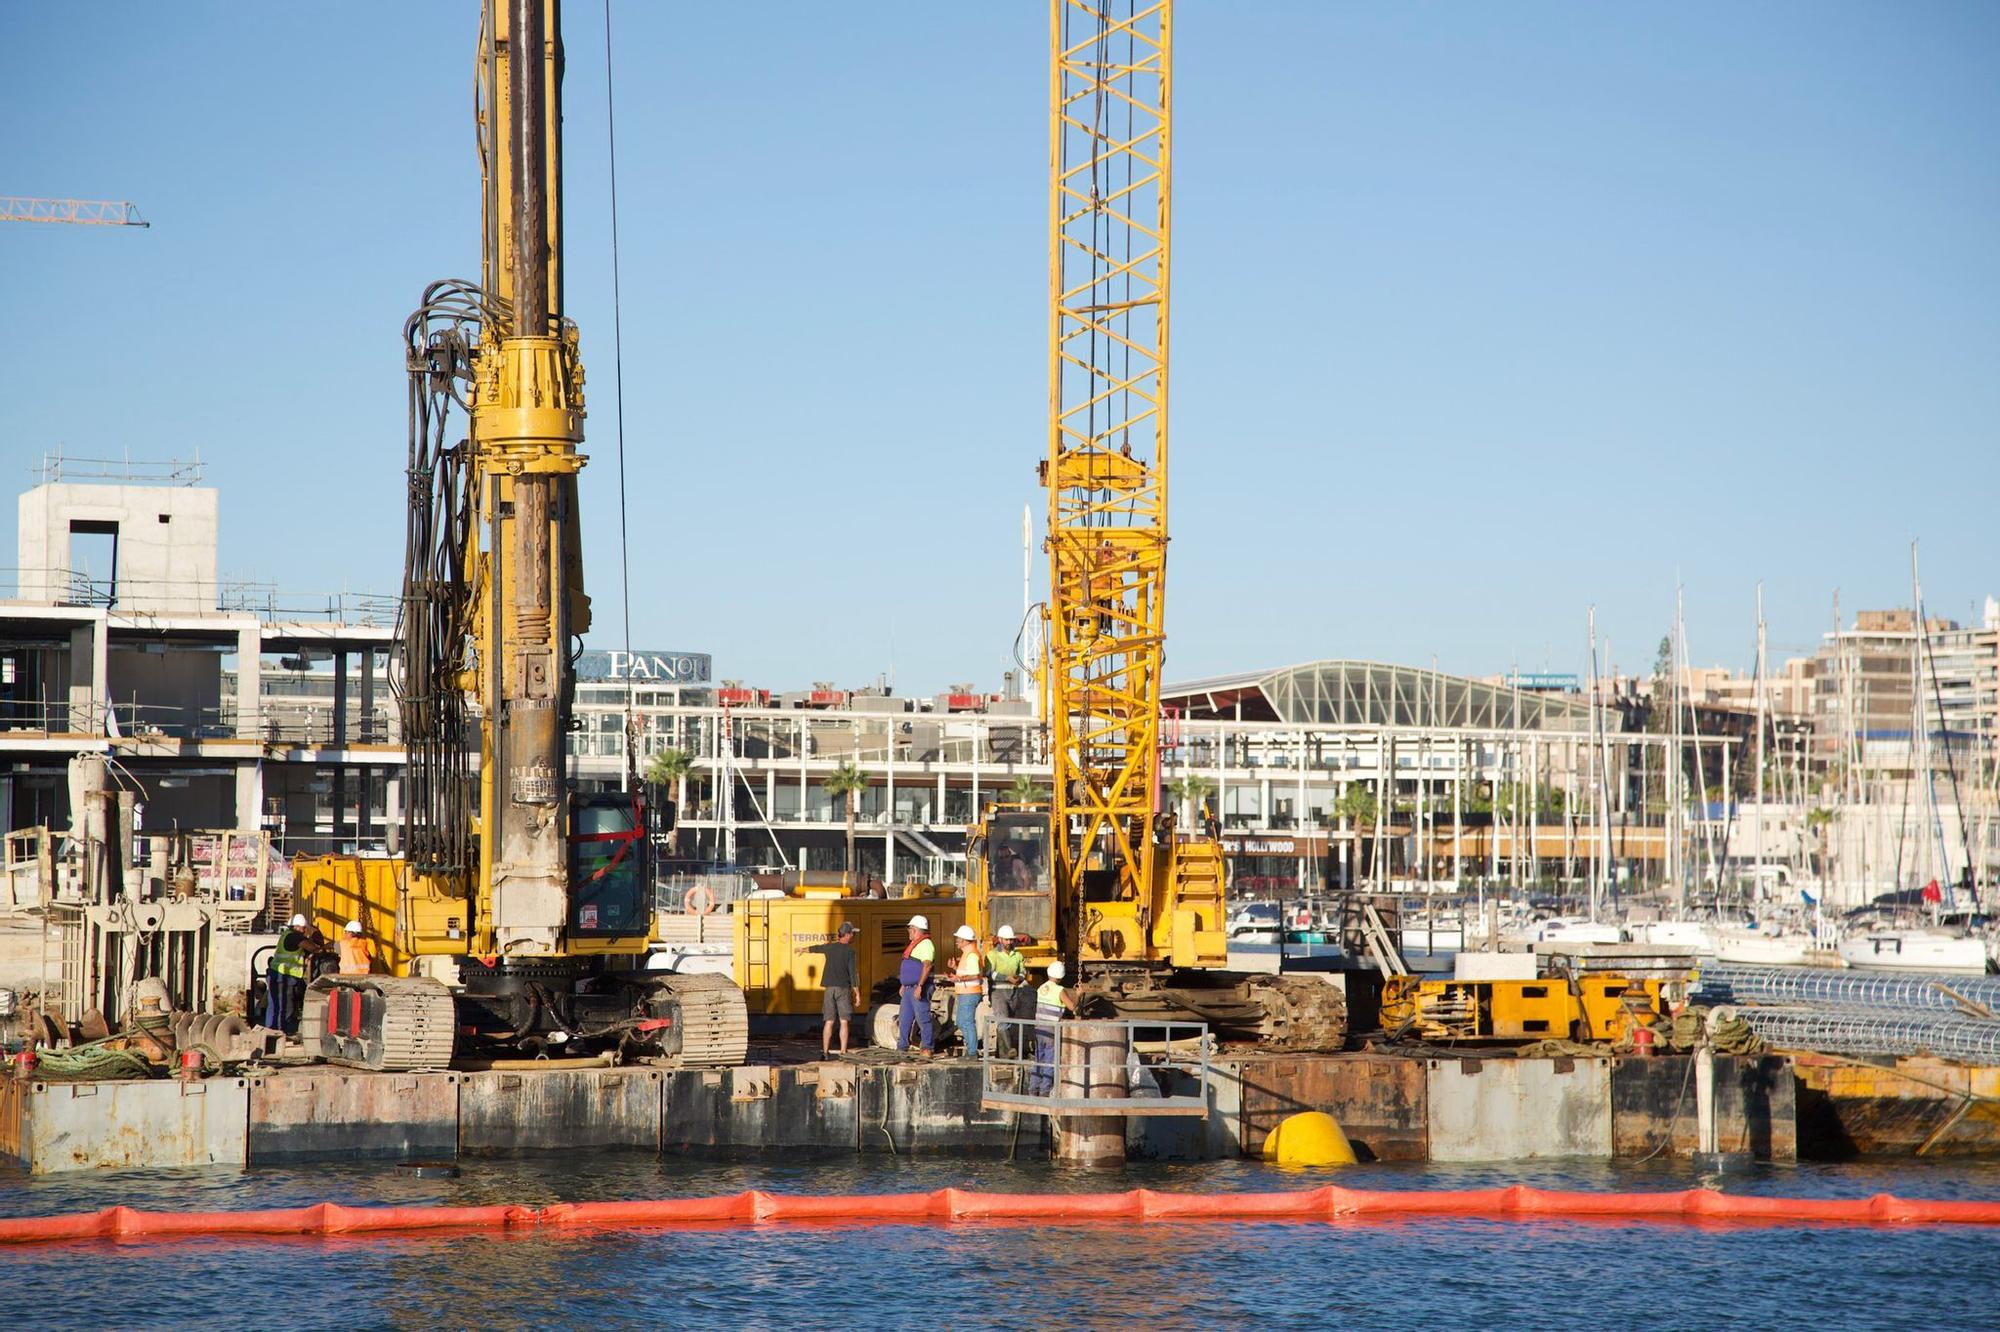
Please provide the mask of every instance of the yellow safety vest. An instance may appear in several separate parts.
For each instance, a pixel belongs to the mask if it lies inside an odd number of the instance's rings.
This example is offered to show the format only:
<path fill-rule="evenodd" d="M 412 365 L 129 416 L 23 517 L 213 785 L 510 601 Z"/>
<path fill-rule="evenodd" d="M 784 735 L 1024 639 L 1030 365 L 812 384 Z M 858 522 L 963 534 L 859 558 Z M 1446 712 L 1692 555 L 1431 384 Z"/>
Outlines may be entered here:
<path fill-rule="evenodd" d="M 1064 988 L 1059 981 L 1049 980 L 1038 986 L 1036 1019 L 1047 1021 L 1060 1020 L 1065 1012 L 1063 998 Z"/>
<path fill-rule="evenodd" d="M 278 974 L 283 976 L 303 979 L 305 975 L 305 961 L 302 949 L 287 949 L 282 942 L 286 936 L 300 934 L 300 932 L 289 928 L 280 934 L 279 941 L 274 950 L 270 968 Z"/>

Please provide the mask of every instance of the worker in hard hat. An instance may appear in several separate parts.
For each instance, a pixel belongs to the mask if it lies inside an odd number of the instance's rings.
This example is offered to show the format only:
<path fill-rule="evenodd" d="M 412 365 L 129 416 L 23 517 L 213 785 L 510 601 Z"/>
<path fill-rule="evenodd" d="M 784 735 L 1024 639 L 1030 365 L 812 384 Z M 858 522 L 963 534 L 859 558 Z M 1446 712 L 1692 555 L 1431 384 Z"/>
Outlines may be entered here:
<path fill-rule="evenodd" d="M 852 922 L 843 922 L 838 927 L 835 940 L 811 944 L 806 950 L 826 958 L 820 979 L 823 991 L 822 1057 L 831 1058 L 834 1053 L 833 1037 L 838 1029 L 838 1052 L 843 1056 L 848 1053 L 850 1029 L 860 998 L 858 958 L 854 946 L 859 928 Z"/>
<path fill-rule="evenodd" d="M 964 1044 L 966 1056 L 975 1060 L 980 1057 L 980 1042 L 977 1027 L 978 1010 L 985 991 L 985 962 L 979 951 L 977 933 L 969 924 L 961 924 L 953 934 L 959 949 L 952 968 L 954 1020 Z"/>
<path fill-rule="evenodd" d="M 927 1056 L 934 1054 L 935 1032 L 931 1008 L 932 974 L 936 956 L 935 945 L 930 937 L 928 917 L 918 913 L 908 923 L 909 942 L 903 952 L 899 968 L 899 987 L 898 1051 L 909 1051 L 913 1028 L 920 1041 L 919 1052 Z"/>
<path fill-rule="evenodd" d="M 296 1035 L 306 984 L 308 944 L 308 928 L 306 916 L 299 914 L 293 916 L 279 935 L 266 966 L 266 999 L 263 1026 L 290 1035 Z"/>
<path fill-rule="evenodd" d="M 1046 980 L 1036 990 L 1035 1064 L 1031 1076 L 1029 1089 L 1030 1095 L 1050 1095 L 1054 1088 L 1056 1055 L 1058 1046 L 1058 1023 L 1067 1015 L 1073 1015 L 1078 1011 L 1074 991 L 1065 987 L 1066 968 L 1060 959 L 1049 964 Z"/>
<path fill-rule="evenodd" d="M 349 920 L 345 925 L 343 934 L 338 944 L 339 958 L 339 975 L 366 975 L 372 973 L 374 960 L 372 943 L 365 935 L 361 923 L 357 920 Z"/>
<path fill-rule="evenodd" d="M 992 1022 L 997 1052 L 1004 1058 L 1018 1058 L 1026 1043 L 1023 1034 L 1025 1024 L 1033 1019 L 1034 996 L 1024 955 L 1020 951 L 1017 933 L 1011 925 L 1002 925 L 995 933 L 992 946 L 985 957 Z"/>

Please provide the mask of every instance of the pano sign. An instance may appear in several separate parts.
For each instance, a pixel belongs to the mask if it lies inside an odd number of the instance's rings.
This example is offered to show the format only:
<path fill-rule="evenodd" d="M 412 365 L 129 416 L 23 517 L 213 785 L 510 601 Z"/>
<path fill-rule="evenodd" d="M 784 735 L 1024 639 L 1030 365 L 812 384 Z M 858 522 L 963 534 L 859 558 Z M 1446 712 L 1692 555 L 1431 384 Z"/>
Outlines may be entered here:
<path fill-rule="evenodd" d="M 623 682 L 629 680 L 678 685 L 707 683 L 711 682 L 712 660 L 710 654 L 615 649 L 583 652 L 577 661 L 577 679 L 584 681 L 606 681 Z"/>

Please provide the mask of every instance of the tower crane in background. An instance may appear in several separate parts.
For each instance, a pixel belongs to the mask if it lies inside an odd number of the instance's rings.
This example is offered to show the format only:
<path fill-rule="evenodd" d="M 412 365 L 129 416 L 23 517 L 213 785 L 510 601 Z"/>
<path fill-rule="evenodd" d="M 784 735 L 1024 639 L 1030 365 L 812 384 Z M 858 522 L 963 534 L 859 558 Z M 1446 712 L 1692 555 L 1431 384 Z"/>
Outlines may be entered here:
<path fill-rule="evenodd" d="M 1220 1033 L 1300 1048 L 1340 1047 L 1347 1020 L 1340 991 L 1318 979 L 1228 973 L 1224 858 L 1216 838 L 1180 832 L 1162 799 L 1161 705 L 1167 541 L 1168 351 L 1172 160 L 1172 0 L 1051 0 L 1049 251 L 1049 421 L 1040 479 L 1048 494 L 1046 539 L 1050 584 L 1042 676 L 1054 779 L 1047 805 L 998 805 L 975 830 L 968 854 L 968 913 L 989 932 L 1005 923 L 1035 938 L 1030 960 L 1079 966 L 1090 1002 L 1125 1016 L 1208 1020 Z"/>
<path fill-rule="evenodd" d="M 444 1065 L 460 1037 L 466 1052 L 617 1048 L 678 1057 L 686 1064 L 740 1064 L 749 1035 L 744 995 L 724 976 L 673 976 L 642 970 L 652 931 L 652 835 L 640 782 L 625 793 L 580 794 L 568 770 L 576 652 L 592 616 L 583 581 L 578 490 L 584 411 L 578 329 L 564 314 L 560 0 L 483 0 L 476 107 L 483 185 L 482 279 L 433 282 L 405 327 L 410 385 L 409 505 L 397 694 L 409 764 L 402 857 L 328 857 L 302 865 L 301 890 L 326 926 L 359 920 L 394 975 L 326 977 L 314 984 L 301 1025 L 324 1058 L 377 1069 Z M 422 973 L 425 958 L 456 966 L 456 989 Z"/>
<path fill-rule="evenodd" d="M 0 222 L 15 222 L 115 226 L 149 228 L 151 224 L 140 216 L 137 206 L 129 202 L 68 199 L 52 199 L 0 196 Z"/>

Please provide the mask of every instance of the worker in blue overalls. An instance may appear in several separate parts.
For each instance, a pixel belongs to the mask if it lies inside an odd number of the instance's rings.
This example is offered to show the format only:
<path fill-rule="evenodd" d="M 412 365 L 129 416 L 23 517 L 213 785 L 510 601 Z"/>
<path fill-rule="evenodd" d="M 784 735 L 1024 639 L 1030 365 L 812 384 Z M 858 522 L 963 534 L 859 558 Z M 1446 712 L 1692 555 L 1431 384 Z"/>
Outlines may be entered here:
<path fill-rule="evenodd" d="M 1058 1024 L 1066 1014 L 1074 1014 L 1078 1011 L 1074 992 L 1062 984 L 1066 974 L 1064 963 L 1058 959 L 1048 965 L 1047 980 L 1036 991 L 1035 1064 L 1030 1080 L 1029 1093 L 1033 1095 L 1049 1095 L 1053 1092 L 1058 1041 Z"/>
<path fill-rule="evenodd" d="M 908 921 L 909 941 L 903 953 L 899 969 L 900 996 L 897 1047 L 900 1053 L 909 1050 L 913 1026 L 920 1041 L 919 1052 L 927 1056 L 934 1054 L 934 1020 L 931 1008 L 932 976 L 936 955 L 935 945 L 930 937 L 927 917 L 919 913 Z"/>

